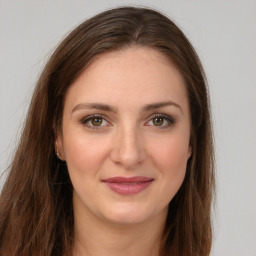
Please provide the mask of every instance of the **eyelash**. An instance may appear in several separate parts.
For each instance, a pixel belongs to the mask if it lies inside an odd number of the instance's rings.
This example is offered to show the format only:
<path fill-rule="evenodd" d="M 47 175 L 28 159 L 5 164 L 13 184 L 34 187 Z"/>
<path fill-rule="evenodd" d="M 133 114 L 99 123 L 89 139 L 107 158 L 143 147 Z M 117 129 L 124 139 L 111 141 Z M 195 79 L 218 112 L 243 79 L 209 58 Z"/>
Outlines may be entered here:
<path fill-rule="evenodd" d="M 149 117 L 151 118 L 146 122 L 145 126 L 151 126 L 148 124 L 151 120 L 153 122 L 154 119 L 158 118 L 168 122 L 169 123 L 163 126 L 152 125 L 150 125 L 159 129 L 164 129 L 174 125 L 176 122 L 174 118 L 168 115 L 164 114 L 155 114 Z M 104 126 L 111 126 L 111 125 L 106 119 L 103 115 L 98 114 L 94 114 L 86 117 L 81 120 L 81 123 L 87 127 L 91 129 L 98 129 L 102 128 L 102 127 L 101 123 L 99 126 L 96 126 L 92 124 L 87 124 L 90 122 L 94 119 L 101 119 L 103 123 L 104 121 L 107 122 L 107 125 L 102 125 Z"/>
<path fill-rule="evenodd" d="M 150 117 L 149 121 L 146 122 L 146 124 L 150 122 L 150 121 L 153 122 L 153 120 L 157 118 L 162 119 L 164 120 L 162 121 L 167 121 L 167 124 L 162 126 L 152 125 L 153 126 L 156 128 L 161 129 L 169 128 L 169 127 L 174 125 L 176 122 L 174 118 L 170 116 L 165 114 L 159 113 L 160 114 L 155 114 Z"/>
<path fill-rule="evenodd" d="M 110 126 L 111 126 L 108 121 L 103 117 L 105 116 L 98 114 L 94 114 L 96 115 L 91 115 L 86 117 L 81 120 L 81 123 L 87 127 L 91 129 L 99 129 L 103 126 L 99 125 L 101 126 L 95 126 L 92 124 L 89 125 L 88 123 L 94 119 L 101 119 L 108 123 L 109 125 Z"/>

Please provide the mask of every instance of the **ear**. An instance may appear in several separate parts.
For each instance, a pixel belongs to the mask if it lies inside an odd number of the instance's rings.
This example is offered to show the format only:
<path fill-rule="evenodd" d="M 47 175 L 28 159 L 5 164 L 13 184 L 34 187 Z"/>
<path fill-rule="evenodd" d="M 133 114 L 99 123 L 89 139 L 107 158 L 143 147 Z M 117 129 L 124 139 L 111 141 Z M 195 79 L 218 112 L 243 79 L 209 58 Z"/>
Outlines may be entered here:
<path fill-rule="evenodd" d="M 192 147 L 193 146 L 189 145 L 187 155 L 187 159 L 188 161 L 191 156 L 192 154 Z"/>
<path fill-rule="evenodd" d="M 193 145 L 195 145 L 195 139 L 193 130 L 191 127 L 190 136 L 189 142 L 187 155 L 187 159 L 188 161 L 191 156 L 193 151 Z"/>
<path fill-rule="evenodd" d="M 60 160 L 65 161 L 65 157 L 63 143 L 63 138 L 61 133 L 60 132 L 56 132 L 55 135 L 55 139 L 54 143 L 55 145 L 55 149 L 56 155 Z"/>

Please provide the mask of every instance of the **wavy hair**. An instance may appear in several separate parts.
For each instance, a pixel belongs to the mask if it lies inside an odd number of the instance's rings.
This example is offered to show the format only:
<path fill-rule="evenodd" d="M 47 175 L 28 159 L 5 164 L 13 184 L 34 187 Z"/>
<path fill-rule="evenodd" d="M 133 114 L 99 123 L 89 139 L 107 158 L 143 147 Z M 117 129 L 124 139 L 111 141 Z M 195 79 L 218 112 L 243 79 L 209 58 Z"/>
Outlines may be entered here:
<path fill-rule="evenodd" d="M 202 65 L 194 49 L 182 32 L 171 20 L 157 11 L 145 8 L 121 7 L 103 12 L 85 21 L 71 32 L 60 44 L 52 55 L 45 67 L 36 85 L 18 147 L 10 167 L 8 176 L 1 193 L 0 202 L 0 255 L 5 256 L 56 256 L 71 255 L 74 236 L 74 227 L 72 197 L 73 188 L 68 173 L 66 165 L 56 158 L 54 145 L 56 129 L 61 129 L 63 109 L 65 95 L 69 87 L 86 68 L 95 57 L 102 53 L 119 50 L 133 46 L 150 47 L 162 53 L 175 64 L 185 80 L 188 94 L 191 116 L 191 137 L 192 155 L 188 162 L 186 174 L 183 184 L 169 205 L 168 215 L 162 238 L 162 244 L 159 255 L 186 256 L 209 256 L 212 240 L 211 209 L 215 186 L 214 173 L 213 144 L 209 103 L 206 81 Z"/>

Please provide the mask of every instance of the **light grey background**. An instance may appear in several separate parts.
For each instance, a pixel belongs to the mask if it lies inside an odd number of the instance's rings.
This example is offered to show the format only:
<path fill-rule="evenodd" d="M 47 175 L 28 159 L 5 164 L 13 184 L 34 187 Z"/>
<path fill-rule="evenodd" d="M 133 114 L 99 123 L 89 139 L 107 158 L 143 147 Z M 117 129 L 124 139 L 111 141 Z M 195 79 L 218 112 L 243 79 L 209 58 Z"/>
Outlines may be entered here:
<path fill-rule="evenodd" d="M 163 12 L 173 19 L 183 30 L 197 50 L 206 70 L 209 83 L 215 132 L 215 138 L 217 165 L 217 200 L 216 209 L 214 213 L 215 225 L 213 256 L 256 256 L 256 167 L 255 163 L 256 153 L 256 120 L 255 116 L 256 104 L 256 1 L 250 0 L 231 1 L 209 0 L 166 1 L 160 0 L 129 1 L 101 0 L 88 1 L 46 0 L 36 1 L 0 0 L 0 167 L 0 174 L 5 170 L 11 158 L 28 105 L 35 82 L 44 64 L 52 51 L 60 40 L 73 28 L 85 19 L 107 8 L 131 4 L 153 7 Z"/>

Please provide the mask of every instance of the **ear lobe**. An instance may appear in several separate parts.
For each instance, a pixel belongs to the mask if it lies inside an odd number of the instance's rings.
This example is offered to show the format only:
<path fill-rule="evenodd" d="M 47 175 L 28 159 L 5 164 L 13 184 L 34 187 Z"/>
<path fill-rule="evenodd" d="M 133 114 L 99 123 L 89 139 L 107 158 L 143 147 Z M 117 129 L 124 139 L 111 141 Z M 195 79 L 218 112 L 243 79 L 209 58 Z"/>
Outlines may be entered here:
<path fill-rule="evenodd" d="M 192 152 L 192 146 L 190 145 L 188 149 L 187 156 L 187 160 L 189 160 L 190 156 L 191 158 Z"/>
<path fill-rule="evenodd" d="M 62 139 L 60 135 L 57 135 L 55 138 L 55 150 L 57 158 L 58 158 L 63 161 L 65 161 L 63 147 Z"/>

